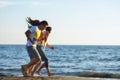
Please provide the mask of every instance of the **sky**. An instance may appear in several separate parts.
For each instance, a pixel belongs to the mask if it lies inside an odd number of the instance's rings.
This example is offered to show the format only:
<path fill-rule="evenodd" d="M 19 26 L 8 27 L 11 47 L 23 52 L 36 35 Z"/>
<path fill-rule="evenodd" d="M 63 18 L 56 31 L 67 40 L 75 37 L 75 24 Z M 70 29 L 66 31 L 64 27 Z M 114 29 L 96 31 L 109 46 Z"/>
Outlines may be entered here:
<path fill-rule="evenodd" d="M 52 31 L 49 37 L 48 43 L 50 44 L 61 45 L 120 45 L 120 0 L 0 0 L 0 44 L 26 44 L 26 37 L 24 33 L 28 29 L 27 26 L 27 22 L 24 20 L 28 17 L 30 17 L 33 19 L 39 19 L 40 21 L 45 20 L 47 20 L 49 24 L 52 28 Z"/>

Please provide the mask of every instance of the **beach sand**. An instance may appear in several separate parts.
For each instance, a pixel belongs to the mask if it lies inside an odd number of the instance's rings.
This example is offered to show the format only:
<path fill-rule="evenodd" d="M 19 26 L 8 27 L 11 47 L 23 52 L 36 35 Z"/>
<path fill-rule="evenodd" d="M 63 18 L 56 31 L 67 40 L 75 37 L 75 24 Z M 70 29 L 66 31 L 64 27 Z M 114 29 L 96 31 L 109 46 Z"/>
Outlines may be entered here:
<path fill-rule="evenodd" d="M 35 76 L 37 77 L 0 77 L 0 80 L 103 80 L 99 78 L 92 78 L 78 77 L 55 77 L 57 76 L 53 77 L 55 76 L 51 77 L 39 77 Z"/>

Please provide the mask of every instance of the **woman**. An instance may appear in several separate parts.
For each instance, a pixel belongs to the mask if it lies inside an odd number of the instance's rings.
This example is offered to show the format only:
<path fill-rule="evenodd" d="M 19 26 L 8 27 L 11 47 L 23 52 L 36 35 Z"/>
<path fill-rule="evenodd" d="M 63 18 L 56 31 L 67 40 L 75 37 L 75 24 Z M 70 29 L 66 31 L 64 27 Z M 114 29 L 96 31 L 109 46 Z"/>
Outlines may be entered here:
<path fill-rule="evenodd" d="M 41 21 L 41 22 L 38 20 L 34 20 L 28 19 L 31 20 L 27 22 L 30 24 L 31 24 L 31 26 L 25 33 L 25 34 L 27 38 L 27 42 L 26 47 L 28 54 L 30 58 L 30 63 L 23 65 L 22 65 L 21 69 L 24 76 L 31 76 L 29 72 L 28 74 L 28 69 L 34 65 L 38 63 L 41 63 L 41 56 L 40 56 L 38 51 L 36 47 L 39 36 L 40 38 L 41 33 L 48 25 L 47 21 Z"/>

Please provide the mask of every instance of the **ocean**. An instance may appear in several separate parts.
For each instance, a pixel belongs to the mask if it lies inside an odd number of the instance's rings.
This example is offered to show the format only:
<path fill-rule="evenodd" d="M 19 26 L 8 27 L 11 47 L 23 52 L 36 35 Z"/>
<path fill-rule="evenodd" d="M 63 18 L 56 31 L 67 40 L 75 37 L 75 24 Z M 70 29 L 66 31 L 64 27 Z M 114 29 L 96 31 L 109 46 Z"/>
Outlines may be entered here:
<path fill-rule="evenodd" d="M 56 76 L 69 76 L 86 77 L 99 77 L 116 78 L 120 78 L 120 46 L 103 46 L 83 45 L 53 45 L 55 48 L 55 50 L 51 50 L 47 48 L 46 47 L 45 53 L 49 60 L 49 63 L 51 71 L 55 73 Z M 25 45 L 0 45 L 0 76 L 22 76 L 21 69 L 21 65 L 28 63 L 29 63 L 29 58 Z M 47 75 L 46 70 L 45 68 L 41 70 L 42 75 Z"/>

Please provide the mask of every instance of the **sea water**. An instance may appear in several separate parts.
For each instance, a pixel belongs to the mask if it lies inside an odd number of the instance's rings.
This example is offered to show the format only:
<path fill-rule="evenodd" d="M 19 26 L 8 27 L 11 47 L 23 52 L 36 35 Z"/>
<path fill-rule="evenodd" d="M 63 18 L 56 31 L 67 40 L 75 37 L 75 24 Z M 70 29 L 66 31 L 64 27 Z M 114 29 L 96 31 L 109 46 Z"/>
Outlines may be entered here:
<path fill-rule="evenodd" d="M 51 49 L 46 48 L 45 53 L 49 60 L 49 63 L 51 71 L 55 73 L 55 75 L 66 76 L 86 76 L 88 75 L 90 77 L 89 75 L 92 73 L 107 74 L 120 74 L 120 46 L 97 46 L 88 45 L 90 46 L 80 45 L 52 45 L 56 48 L 53 50 L 49 50 Z M 21 65 L 29 63 L 30 60 L 27 52 L 26 49 L 25 45 L 0 45 L 0 73 L 1 77 L 3 75 L 7 76 L 11 75 L 15 76 L 22 75 L 21 70 Z M 45 68 L 41 70 L 42 75 L 47 75 L 46 69 Z"/>

